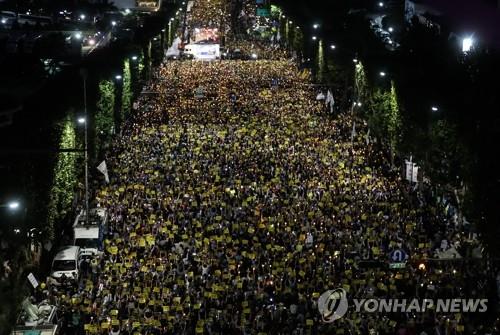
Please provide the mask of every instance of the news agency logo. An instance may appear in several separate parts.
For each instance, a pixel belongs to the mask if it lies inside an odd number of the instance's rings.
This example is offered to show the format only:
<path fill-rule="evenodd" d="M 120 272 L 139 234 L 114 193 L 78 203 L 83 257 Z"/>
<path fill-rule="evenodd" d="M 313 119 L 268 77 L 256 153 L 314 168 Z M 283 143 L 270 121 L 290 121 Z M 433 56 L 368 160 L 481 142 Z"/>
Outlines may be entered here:
<path fill-rule="evenodd" d="M 451 299 L 371 299 L 353 299 L 354 309 L 356 312 L 371 313 L 422 313 L 431 310 L 437 313 L 482 313 L 488 311 L 488 299 L 463 299 L 461 298 Z M 341 288 L 325 291 L 318 299 L 318 309 L 322 317 L 323 322 L 327 323 L 331 323 L 341 318 L 346 314 L 349 307 L 346 291 Z"/>
<path fill-rule="evenodd" d="M 319 297 L 318 302 L 318 308 L 320 313 L 322 317 L 323 322 L 327 323 L 331 323 L 336 320 L 342 318 L 346 313 L 348 309 L 347 293 L 343 288 L 339 288 L 334 290 L 329 290 L 325 292 Z"/>

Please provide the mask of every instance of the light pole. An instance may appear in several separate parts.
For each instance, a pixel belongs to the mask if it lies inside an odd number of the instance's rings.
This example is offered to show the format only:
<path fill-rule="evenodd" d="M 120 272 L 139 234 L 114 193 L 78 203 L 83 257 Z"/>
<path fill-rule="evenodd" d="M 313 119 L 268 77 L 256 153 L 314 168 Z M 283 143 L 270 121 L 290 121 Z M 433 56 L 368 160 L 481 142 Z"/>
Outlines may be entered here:
<path fill-rule="evenodd" d="M 19 209 L 20 205 L 21 204 L 17 201 L 11 201 L 9 202 L 4 204 L 0 204 L 0 208 L 7 208 L 12 211 L 15 211 Z"/>
<path fill-rule="evenodd" d="M 82 68 L 81 73 L 83 80 L 83 87 L 84 109 L 84 118 L 81 118 L 77 121 L 80 123 L 84 123 L 84 146 L 85 174 L 85 221 L 86 225 L 89 225 L 89 185 L 88 178 L 89 180 L 88 171 L 88 122 L 87 99 L 87 91 L 86 87 L 87 71 Z"/>

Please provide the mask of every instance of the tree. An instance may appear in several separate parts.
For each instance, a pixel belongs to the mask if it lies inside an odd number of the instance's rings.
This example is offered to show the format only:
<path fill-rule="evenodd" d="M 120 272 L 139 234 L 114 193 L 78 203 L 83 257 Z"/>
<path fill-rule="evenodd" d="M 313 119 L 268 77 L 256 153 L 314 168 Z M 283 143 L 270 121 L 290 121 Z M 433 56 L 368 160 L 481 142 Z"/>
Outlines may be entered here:
<path fill-rule="evenodd" d="M 54 238 L 54 227 L 63 220 L 70 211 L 77 181 L 77 171 L 76 167 L 77 155 L 72 152 L 60 152 L 57 154 L 52 185 L 49 196 L 49 201 L 47 217 L 47 224 L 43 232 L 44 239 L 50 240 Z M 59 144 L 59 149 L 72 149 L 76 147 L 76 137 L 71 114 L 60 125 L 62 128 Z"/>
<path fill-rule="evenodd" d="M 399 146 L 401 139 L 401 133 L 402 121 L 396 90 L 393 82 L 391 82 L 391 88 L 389 91 L 379 88 L 376 89 L 369 99 L 368 108 L 370 112 L 368 116 L 368 123 L 370 128 L 377 137 L 379 137 L 388 144 L 391 152 L 391 158 L 393 159 Z"/>
<path fill-rule="evenodd" d="M 96 137 L 96 153 L 100 152 L 109 141 L 115 129 L 114 116 L 115 94 L 115 90 L 113 82 L 109 80 L 102 80 L 99 84 L 98 99 L 96 107 L 95 125 Z"/>
<path fill-rule="evenodd" d="M 125 59 L 123 69 L 123 79 L 122 102 L 122 108 L 124 119 L 128 116 L 131 110 L 132 104 L 132 91 L 131 72 L 130 61 L 127 59 Z"/>

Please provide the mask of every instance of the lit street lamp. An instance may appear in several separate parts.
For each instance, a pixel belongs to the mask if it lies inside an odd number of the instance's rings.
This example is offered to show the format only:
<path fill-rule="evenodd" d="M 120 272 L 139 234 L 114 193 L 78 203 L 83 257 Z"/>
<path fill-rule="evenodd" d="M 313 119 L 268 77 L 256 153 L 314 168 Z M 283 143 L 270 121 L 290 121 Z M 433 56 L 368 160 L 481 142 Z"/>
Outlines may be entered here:
<path fill-rule="evenodd" d="M 379 2 L 378 5 L 378 6 L 382 8 L 383 6 L 384 8 L 384 3 L 383 2 Z"/>
<path fill-rule="evenodd" d="M 313 35 L 312 40 L 316 41 L 318 39 L 316 38 L 318 37 L 314 36 Z"/>
<path fill-rule="evenodd" d="M 385 77 L 386 75 L 386 73 L 382 71 L 378 74 L 382 77 Z"/>
<path fill-rule="evenodd" d="M 313 27 L 314 29 L 318 29 L 320 25 L 318 24 L 314 24 Z"/>
<path fill-rule="evenodd" d="M 432 106 L 431 109 L 434 113 L 435 112 L 439 111 L 439 108 L 435 106 Z"/>
<path fill-rule="evenodd" d="M 88 117 L 87 104 L 87 93 L 86 82 L 88 74 L 85 68 L 80 70 L 83 81 L 83 89 L 84 109 L 84 113 L 85 117 L 80 117 L 78 121 L 79 123 L 84 125 L 84 153 L 85 167 L 84 171 L 85 179 L 85 206 L 86 216 L 85 214 L 86 225 L 89 225 L 89 177 L 88 164 L 89 160 L 88 145 L 88 122 L 86 122 Z"/>
<path fill-rule="evenodd" d="M 19 209 L 20 207 L 20 203 L 17 201 L 11 201 L 5 204 L 0 204 L 0 208 L 8 208 L 10 210 L 15 211 Z"/>
<path fill-rule="evenodd" d="M 473 37 L 467 37 L 462 40 L 462 52 L 466 53 L 470 51 L 472 49 L 474 42 L 475 41 L 471 38 Z"/>
<path fill-rule="evenodd" d="M 336 49 L 336 46 L 332 44 L 330 47 L 332 50 Z"/>

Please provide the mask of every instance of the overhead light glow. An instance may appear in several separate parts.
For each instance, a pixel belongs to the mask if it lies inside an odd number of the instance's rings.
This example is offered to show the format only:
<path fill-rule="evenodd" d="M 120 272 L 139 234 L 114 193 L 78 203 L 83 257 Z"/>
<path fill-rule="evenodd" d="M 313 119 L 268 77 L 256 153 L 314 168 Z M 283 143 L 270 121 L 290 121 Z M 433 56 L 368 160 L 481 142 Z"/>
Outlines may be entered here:
<path fill-rule="evenodd" d="M 18 209 L 20 207 L 20 203 L 16 201 L 13 201 L 9 203 L 8 206 L 9 209 L 14 210 Z"/>
<path fill-rule="evenodd" d="M 468 38 L 464 38 L 462 42 L 462 51 L 465 53 L 469 52 L 472 48 L 474 43 L 473 39 L 470 37 L 466 37 Z"/>

